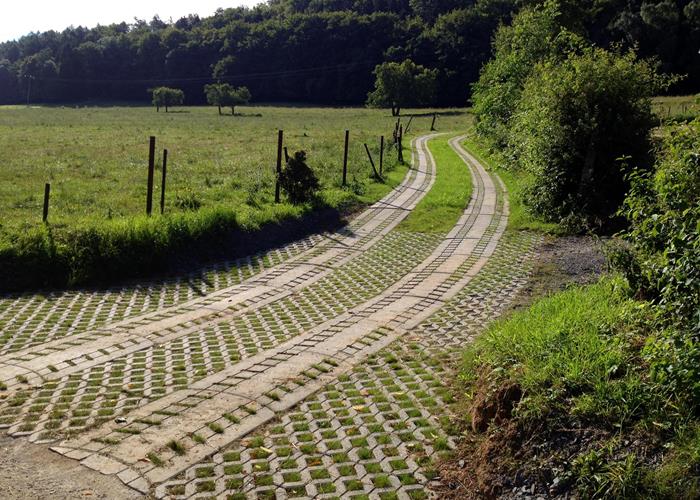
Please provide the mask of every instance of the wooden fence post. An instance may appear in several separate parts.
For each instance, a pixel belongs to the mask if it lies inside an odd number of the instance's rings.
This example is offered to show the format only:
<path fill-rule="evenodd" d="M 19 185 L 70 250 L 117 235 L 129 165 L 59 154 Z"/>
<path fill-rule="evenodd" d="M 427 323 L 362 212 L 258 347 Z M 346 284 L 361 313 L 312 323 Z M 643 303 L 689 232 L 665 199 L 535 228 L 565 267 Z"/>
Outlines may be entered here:
<path fill-rule="evenodd" d="M 431 131 L 435 131 L 435 124 L 437 115 L 438 114 L 434 113 L 431 126 Z"/>
<path fill-rule="evenodd" d="M 147 191 L 147 195 L 146 212 L 149 217 L 152 213 L 153 189 L 154 178 L 155 156 L 155 150 L 156 138 L 153 136 L 151 136 L 149 146 L 149 159 L 148 170 Z"/>
<path fill-rule="evenodd" d="M 46 183 L 45 186 L 44 196 L 43 211 L 42 222 L 46 223 L 48 219 L 49 204 L 50 192 L 50 183 Z"/>
<path fill-rule="evenodd" d="M 383 167 L 384 147 L 384 136 L 380 136 L 380 156 L 379 169 L 380 177 L 383 173 Z"/>
<path fill-rule="evenodd" d="M 345 131 L 344 155 L 343 165 L 343 169 L 342 186 L 347 186 L 347 164 L 348 160 L 349 140 L 349 130 Z"/>
<path fill-rule="evenodd" d="M 160 211 L 161 215 L 164 215 L 165 200 L 166 182 L 167 170 L 168 150 L 164 148 L 163 153 L 162 176 L 161 190 Z"/>
<path fill-rule="evenodd" d="M 370 151 L 366 143 L 364 143 L 364 146 L 367 154 L 375 176 L 378 180 L 381 180 L 381 177 L 377 171 L 377 170 Z"/>
<path fill-rule="evenodd" d="M 280 179 L 282 171 L 282 165 L 283 143 L 283 130 L 278 130 L 278 144 L 277 157 L 276 174 L 275 197 L 275 203 L 280 203 Z"/>
<path fill-rule="evenodd" d="M 400 125 L 398 139 L 398 159 L 401 164 L 405 163 L 404 162 L 403 151 L 402 143 L 403 135 L 403 125 Z"/>
<path fill-rule="evenodd" d="M 405 128 L 404 133 L 406 133 L 407 134 L 411 125 L 412 121 L 414 117 L 415 116 L 411 116 L 407 125 Z"/>
<path fill-rule="evenodd" d="M 284 150 L 285 163 L 288 163 L 290 158 L 289 156 L 288 149 L 285 145 Z"/>

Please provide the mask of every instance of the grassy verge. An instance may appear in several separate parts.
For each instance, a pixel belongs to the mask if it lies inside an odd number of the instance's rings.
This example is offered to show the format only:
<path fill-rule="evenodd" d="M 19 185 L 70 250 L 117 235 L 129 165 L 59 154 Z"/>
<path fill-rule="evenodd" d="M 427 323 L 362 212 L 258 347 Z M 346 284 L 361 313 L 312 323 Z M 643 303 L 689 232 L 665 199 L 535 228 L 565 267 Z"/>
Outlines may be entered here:
<path fill-rule="evenodd" d="M 469 396 L 462 403 L 467 438 L 457 457 L 471 465 L 449 473 L 475 490 L 466 497 L 499 494 L 524 487 L 540 496 L 574 492 L 582 498 L 697 498 L 700 493 L 700 423 L 684 403 L 688 396 L 675 394 L 667 378 L 674 378 L 672 365 L 665 374 L 657 371 L 665 335 L 655 329 L 654 318 L 648 305 L 631 298 L 625 281 L 616 277 L 606 277 L 595 285 L 572 288 L 537 301 L 532 307 L 496 322 L 465 351 L 459 390 Z"/>
<path fill-rule="evenodd" d="M 432 188 L 420 202 L 412 213 L 400 224 L 399 229 L 411 232 L 436 233 L 447 233 L 454 227 L 465 208 L 470 198 L 472 189 L 471 178 L 468 167 L 450 147 L 448 141 L 451 136 L 447 135 L 429 141 L 428 145 L 433 155 L 437 168 L 436 179 Z"/>
<path fill-rule="evenodd" d="M 549 234 L 557 235 L 565 233 L 557 224 L 544 222 L 531 215 L 527 210 L 522 201 L 522 195 L 528 179 L 526 173 L 506 169 L 498 167 L 499 162 L 479 141 L 473 132 L 462 144 L 490 171 L 497 174 L 503 181 L 509 193 L 510 213 L 508 224 L 508 230 L 531 230 Z"/>

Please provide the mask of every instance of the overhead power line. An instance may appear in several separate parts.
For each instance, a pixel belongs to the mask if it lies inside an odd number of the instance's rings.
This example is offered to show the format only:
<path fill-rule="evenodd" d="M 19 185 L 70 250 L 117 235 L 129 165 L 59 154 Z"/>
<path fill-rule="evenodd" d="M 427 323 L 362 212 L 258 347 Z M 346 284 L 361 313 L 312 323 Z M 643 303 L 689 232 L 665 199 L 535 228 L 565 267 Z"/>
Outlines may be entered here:
<path fill-rule="evenodd" d="M 261 80 L 291 76 L 302 76 L 315 73 L 325 73 L 347 69 L 351 69 L 361 67 L 373 67 L 380 63 L 375 62 L 360 61 L 328 66 L 322 66 L 292 70 L 285 70 L 242 74 L 217 77 L 210 76 L 194 77 L 157 78 L 145 79 L 93 79 L 49 77 L 35 77 L 35 80 L 47 82 L 74 83 L 100 83 L 123 84 L 147 84 L 168 83 L 189 82 L 238 81 L 243 80 L 247 81 L 256 80 Z"/>

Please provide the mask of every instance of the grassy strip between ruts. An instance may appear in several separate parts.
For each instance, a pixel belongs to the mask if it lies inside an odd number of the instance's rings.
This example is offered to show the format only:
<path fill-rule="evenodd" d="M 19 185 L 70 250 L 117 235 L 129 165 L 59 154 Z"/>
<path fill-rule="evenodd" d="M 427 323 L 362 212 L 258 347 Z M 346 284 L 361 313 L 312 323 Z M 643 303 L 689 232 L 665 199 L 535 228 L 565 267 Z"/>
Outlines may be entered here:
<path fill-rule="evenodd" d="M 410 232 L 431 233 L 447 233 L 453 228 L 466 207 L 471 195 L 472 187 L 469 170 L 462 159 L 453 151 L 448 142 L 453 134 L 441 136 L 430 140 L 428 146 L 433 154 L 436 166 L 436 179 L 431 189 L 419 203 L 413 212 L 400 224 L 399 229 Z"/>
<path fill-rule="evenodd" d="M 499 160 L 492 155 L 488 151 L 479 141 L 478 138 L 472 130 L 462 145 L 474 156 L 491 172 L 497 174 L 505 184 L 509 194 L 510 211 L 508 230 L 531 230 L 549 234 L 563 234 L 563 230 L 556 224 L 543 222 L 537 219 L 528 212 L 522 200 L 522 196 L 528 179 L 525 173 L 498 167 Z"/>

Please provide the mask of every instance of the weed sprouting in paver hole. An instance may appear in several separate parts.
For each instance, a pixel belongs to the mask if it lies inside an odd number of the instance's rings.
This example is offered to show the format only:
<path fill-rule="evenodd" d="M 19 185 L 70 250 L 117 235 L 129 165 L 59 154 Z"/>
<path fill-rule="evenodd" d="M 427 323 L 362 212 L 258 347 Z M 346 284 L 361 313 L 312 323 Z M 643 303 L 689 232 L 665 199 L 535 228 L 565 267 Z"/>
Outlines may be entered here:
<path fill-rule="evenodd" d="M 208 424 L 208 427 L 214 432 L 218 434 L 220 434 L 224 433 L 224 428 L 219 424 L 215 422 L 213 422 Z"/>
<path fill-rule="evenodd" d="M 226 452 L 223 456 L 224 461 L 227 462 L 236 462 L 240 460 L 240 453 L 238 452 Z"/>
<path fill-rule="evenodd" d="M 146 418 L 138 418 L 140 419 L 135 419 L 134 422 L 140 423 L 151 426 L 159 426 L 163 423 L 162 422 L 158 420 Z"/>
<path fill-rule="evenodd" d="M 298 465 L 295 459 L 286 459 L 280 463 L 280 468 L 286 470 L 291 469 L 298 468 Z"/>
<path fill-rule="evenodd" d="M 201 467 L 196 469 L 195 477 L 199 478 L 204 478 L 213 477 L 214 475 L 214 467 Z"/>
<path fill-rule="evenodd" d="M 345 483 L 346 489 L 350 491 L 354 491 L 363 490 L 364 488 L 362 482 L 358 480 L 351 480 L 346 482 Z"/>
<path fill-rule="evenodd" d="M 364 467 L 367 473 L 374 474 L 382 472 L 382 469 L 380 464 L 375 462 L 370 462 L 372 463 L 363 464 Z"/>
<path fill-rule="evenodd" d="M 261 448 L 256 448 L 251 451 L 250 454 L 253 459 L 264 459 L 269 457 L 272 453 L 267 448 L 259 447 Z"/>
<path fill-rule="evenodd" d="M 148 460 L 152 463 L 157 467 L 161 467 L 164 465 L 164 461 L 155 453 L 150 451 L 147 455 Z"/>
<path fill-rule="evenodd" d="M 380 500 L 395 500 L 399 498 L 397 493 L 393 492 L 383 492 L 385 493 L 380 493 L 379 496 Z"/>
<path fill-rule="evenodd" d="M 391 483 L 389 477 L 385 475 L 378 475 L 372 479 L 372 481 L 375 487 L 380 488 L 386 488 L 391 486 Z"/>
<path fill-rule="evenodd" d="M 248 407 L 247 405 L 244 405 L 240 407 L 240 409 L 251 415 L 253 415 L 257 413 L 257 412 L 258 411 L 253 408 Z"/>
<path fill-rule="evenodd" d="M 252 464 L 252 470 L 254 473 L 265 472 L 269 472 L 270 468 L 270 466 L 268 462 L 256 462 Z"/>
<path fill-rule="evenodd" d="M 279 457 L 287 457 L 291 455 L 293 450 L 289 447 L 281 447 L 275 449 L 275 454 Z"/>
<path fill-rule="evenodd" d="M 131 428 L 123 427 L 124 428 L 119 428 L 115 429 L 115 433 L 116 432 L 127 434 L 137 435 L 141 433 L 141 430 Z"/>
<path fill-rule="evenodd" d="M 264 438 L 260 436 L 257 436 L 252 438 L 248 441 L 247 446 L 250 448 L 258 448 L 264 446 Z"/>
<path fill-rule="evenodd" d="M 171 486 L 167 488 L 167 491 L 169 495 L 173 496 L 177 496 L 184 495 L 186 490 L 185 485 L 174 485 L 176 486 Z"/>
<path fill-rule="evenodd" d="M 206 443 L 206 439 L 202 436 L 198 434 L 194 433 L 190 435 L 190 436 L 193 441 L 198 444 L 202 444 Z"/>
<path fill-rule="evenodd" d="M 28 380 L 26 376 L 22 375 L 18 375 L 17 374 L 16 379 L 19 383 L 26 384 L 28 383 Z"/>
<path fill-rule="evenodd" d="M 413 500 L 423 500 L 427 498 L 427 494 L 424 490 L 420 489 L 415 489 L 408 491 L 408 493 L 409 497 Z"/>
<path fill-rule="evenodd" d="M 187 452 L 185 448 L 180 442 L 175 440 L 172 440 L 167 443 L 167 447 L 169 448 L 178 455 L 183 455 Z"/>
<path fill-rule="evenodd" d="M 315 485 L 318 492 L 322 494 L 332 493 L 336 491 L 336 487 L 333 483 L 327 482 L 329 483 L 323 483 L 317 484 Z"/>
<path fill-rule="evenodd" d="M 313 480 L 317 480 L 330 478 L 330 473 L 325 469 L 312 469 L 314 470 L 310 470 L 310 475 Z"/>
<path fill-rule="evenodd" d="M 269 393 L 264 394 L 272 400 L 275 401 L 280 401 L 281 398 L 280 397 L 277 393 L 273 392 L 269 392 Z"/>
<path fill-rule="evenodd" d="M 238 490 L 242 488 L 243 484 L 243 479 L 241 478 L 232 478 L 227 480 L 226 485 L 226 489 L 231 490 Z M 234 497 L 230 496 L 226 498 L 232 498 Z M 246 497 L 241 497 L 244 498 Z"/>
<path fill-rule="evenodd" d="M 196 488 L 197 492 L 210 492 L 215 491 L 216 487 L 216 485 L 214 481 L 205 481 L 197 483 Z"/>
<path fill-rule="evenodd" d="M 224 467 L 224 474 L 227 475 L 234 475 L 241 474 L 243 470 L 243 466 L 240 464 L 232 464 Z"/>
<path fill-rule="evenodd" d="M 273 483 L 273 476 L 271 475 L 259 475 L 261 476 L 256 476 L 254 481 L 257 487 L 258 486 L 271 486 Z"/>
<path fill-rule="evenodd" d="M 240 423 L 240 419 L 238 419 L 235 415 L 228 413 L 223 414 L 224 419 L 225 418 L 230 422 L 234 424 L 236 424 Z"/>
<path fill-rule="evenodd" d="M 337 468 L 338 472 L 341 476 L 346 477 L 351 476 L 355 476 L 356 472 L 353 466 L 349 465 L 342 465 L 338 467 Z"/>

